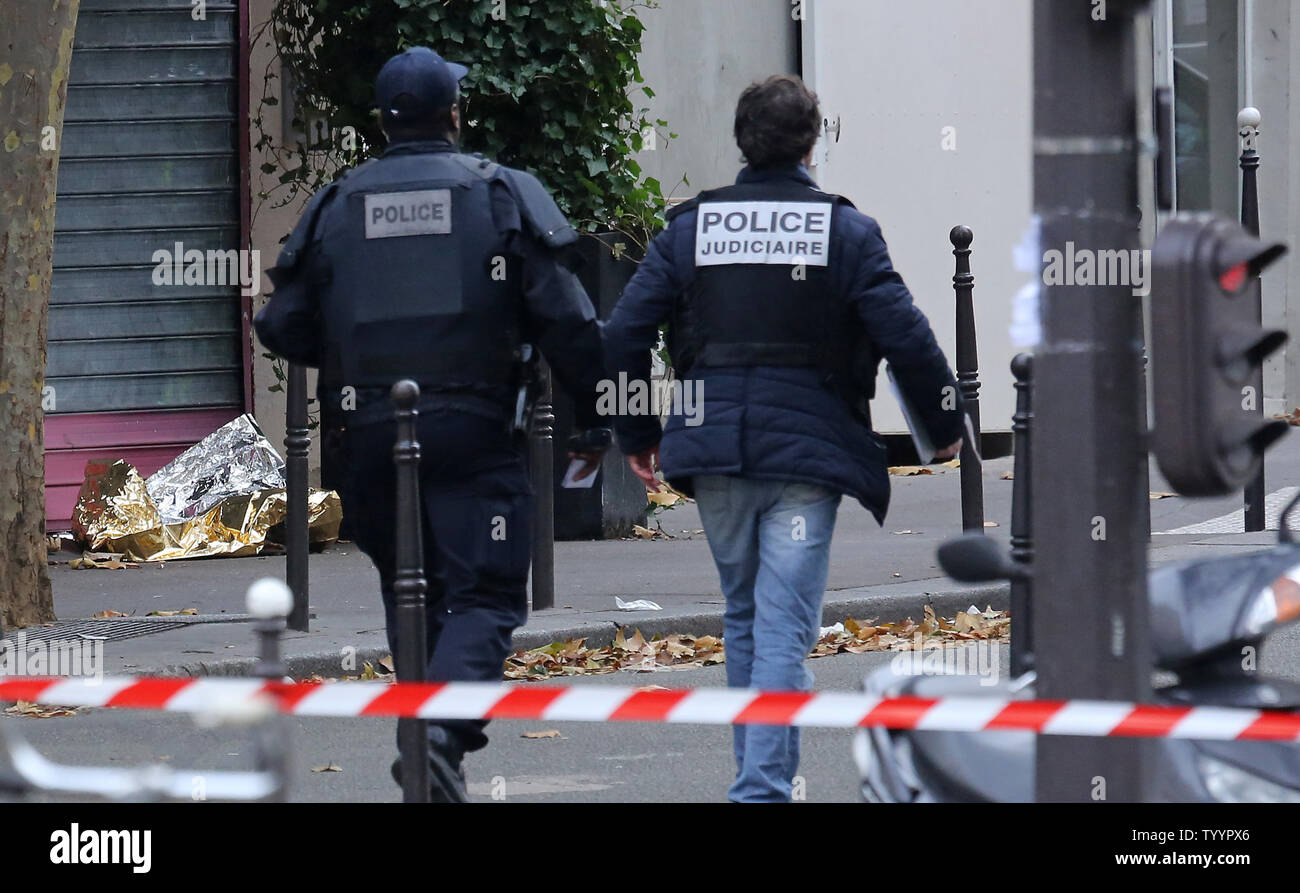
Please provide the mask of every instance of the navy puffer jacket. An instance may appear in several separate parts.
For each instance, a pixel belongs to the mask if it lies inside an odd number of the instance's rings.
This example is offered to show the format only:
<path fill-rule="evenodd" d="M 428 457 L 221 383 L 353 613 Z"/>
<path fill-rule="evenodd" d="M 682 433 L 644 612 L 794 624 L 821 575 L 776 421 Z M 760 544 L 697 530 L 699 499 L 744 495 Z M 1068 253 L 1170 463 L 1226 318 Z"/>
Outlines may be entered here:
<path fill-rule="evenodd" d="M 658 445 L 665 477 L 683 492 L 691 493 L 691 477 L 708 473 L 817 484 L 856 497 L 882 524 L 890 500 L 885 445 L 823 381 L 825 376 L 814 368 L 761 366 L 695 367 L 688 376 L 703 399 L 696 426 L 683 414 L 670 414 L 665 431 L 652 416 L 623 415 L 614 420 L 622 451 L 631 454 Z M 888 361 L 909 401 L 921 411 L 928 432 L 936 446 L 947 446 L 962 436 L 964 423 L 955 379 L 926 319 L 892 265 L 878 224 L 846 203 L 836 211 L 831 237 L 832 281 L 839 296 L 853 303 L 878 357 Z M 672 318 L 674 307 L 694 277 L 696 210 L 689 207 L 672 216 L 666 229 L 655 239 L 603 330 L 609 372 L 632 381 L 650 380 L 650 352 L 657 340 L 659 326 Z M 793 181 L 816 188 L 802 165 L 779 169 L 741 171 L 737 183 Z"/>

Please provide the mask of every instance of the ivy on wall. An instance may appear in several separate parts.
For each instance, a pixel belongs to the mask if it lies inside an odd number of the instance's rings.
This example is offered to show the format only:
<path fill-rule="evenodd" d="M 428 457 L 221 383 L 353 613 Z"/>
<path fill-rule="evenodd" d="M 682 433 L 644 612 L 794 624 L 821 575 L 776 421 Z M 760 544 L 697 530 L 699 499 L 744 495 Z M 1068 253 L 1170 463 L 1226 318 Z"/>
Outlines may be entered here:
<path fill-rule="evenodd" d="M 385 144 L 373 104 L 373 78 L 388 57 L 410 46 L 425 46 L 471 69 L 462 83 L 462 149 L 532 172 L 545 184 L 574 225 L 588 232 L 616 229 L 643 245 L 662 224 L 664 201 L 660 182 L 643 174 L 633 157 L 667 122 L 648 118 L 649 110 L 637 104 L 655 95 L 643 80 L 638 63 L 643 29 L 638 13 L 657 4 L 633 0 L 279 0 L 263 36 L 274 38 L 280 68 L 289 79 L 284 88 L 294 96 L 293 135 L 276 146 L 266 130 L 265 117 L 278 102 L 273 94 L 275 64 L 267 70 L 267 90 L 253 116 L 258 148 L 272 154 L 262 173 L 279 177 L 274 199 L 279 205 L 316 190 L 342 170 L 380 152 Z"/>

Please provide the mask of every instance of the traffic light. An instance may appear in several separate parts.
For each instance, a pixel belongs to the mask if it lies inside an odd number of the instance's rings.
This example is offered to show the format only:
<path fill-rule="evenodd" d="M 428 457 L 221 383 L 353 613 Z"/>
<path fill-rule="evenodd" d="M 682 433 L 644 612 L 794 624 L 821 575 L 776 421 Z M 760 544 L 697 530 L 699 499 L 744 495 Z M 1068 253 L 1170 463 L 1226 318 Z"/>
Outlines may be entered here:
<path fill-rule="evenodd" d="M 1287 251 L 1285 244 L 1261 242 L 1232 221 L 1211 214 L 1179 215 L 1161 229 L 1152 249 L 1151 352 L 1155 422 L 1154 449 L 1161 471 L 1179 493 L 1191 496 L 1225 495 L 1241 487 L 1254 476 L 1265 450 L 1289 430 L 1286 421 L 1264 420 L 1257 413 L 1263 396 L 1255 391 L 1254 381 L 1262 362 L 1288 339 L 1284 330 L 1263 330 L 1257 323 L 1252 299 L 1258 274 Z"/>

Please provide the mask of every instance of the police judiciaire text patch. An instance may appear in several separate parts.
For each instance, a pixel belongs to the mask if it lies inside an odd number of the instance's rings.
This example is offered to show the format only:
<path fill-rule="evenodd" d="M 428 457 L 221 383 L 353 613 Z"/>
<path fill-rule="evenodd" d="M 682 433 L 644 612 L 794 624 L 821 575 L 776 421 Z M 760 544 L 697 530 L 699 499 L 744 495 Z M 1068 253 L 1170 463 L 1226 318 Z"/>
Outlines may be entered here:
<path fill-rule="evenodd" d="M 365 239 L 372 239 L 414 235 L 447 234 L 451 232 L 451 199 L 450 188 L 427 190 L 369 194 L 365 196 L 364 210 L 365 218 Z"/>
<path fill-rule="evenodd" d="M 735 264 L 766 264 L 827 266 L 832 204 L 824 202 L 704 202 L 699 205 L 697 216 L 695 266 Z"/>

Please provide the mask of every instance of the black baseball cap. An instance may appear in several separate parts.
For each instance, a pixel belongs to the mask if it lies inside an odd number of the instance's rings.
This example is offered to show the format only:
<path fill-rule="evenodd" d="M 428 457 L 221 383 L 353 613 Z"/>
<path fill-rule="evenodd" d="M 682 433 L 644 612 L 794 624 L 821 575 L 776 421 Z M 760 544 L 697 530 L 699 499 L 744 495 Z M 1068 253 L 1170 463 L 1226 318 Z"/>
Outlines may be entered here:
<path fill-rule="evenodd" d="M 388 60 L 381 69 L 375 80 L 376 103 L 383 117 L 405 121 L 422 119 L 440 109 L 449 107 L 455 102 L 459 91 L 458 82 L 469 72 L 466 66 L 444 60 L 440 55 L 425 47 L 412 47 Z"/>

